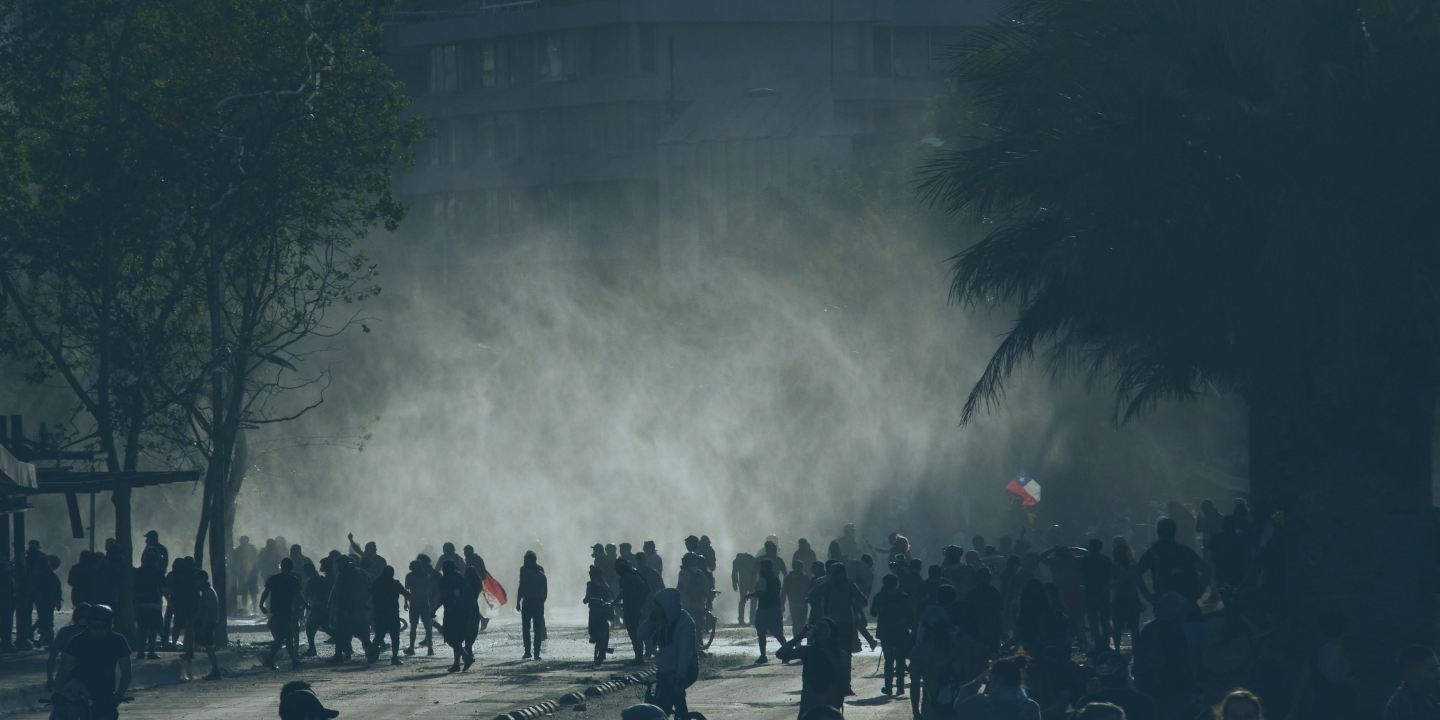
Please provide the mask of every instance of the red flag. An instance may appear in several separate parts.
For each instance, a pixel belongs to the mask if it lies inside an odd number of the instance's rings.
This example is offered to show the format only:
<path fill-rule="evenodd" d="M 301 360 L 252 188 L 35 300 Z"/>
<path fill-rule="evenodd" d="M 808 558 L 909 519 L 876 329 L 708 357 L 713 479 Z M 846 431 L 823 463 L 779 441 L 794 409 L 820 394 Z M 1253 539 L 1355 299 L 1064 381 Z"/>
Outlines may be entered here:
<path fill-rule="evenodd" d="M 483 583 L 483 592 L 487 597 L 487 601 L 494 606 L 502 606 L 506 604 L 507 600 L 507 596 L 503 588 L 493 575 L 487 573 Z"/>

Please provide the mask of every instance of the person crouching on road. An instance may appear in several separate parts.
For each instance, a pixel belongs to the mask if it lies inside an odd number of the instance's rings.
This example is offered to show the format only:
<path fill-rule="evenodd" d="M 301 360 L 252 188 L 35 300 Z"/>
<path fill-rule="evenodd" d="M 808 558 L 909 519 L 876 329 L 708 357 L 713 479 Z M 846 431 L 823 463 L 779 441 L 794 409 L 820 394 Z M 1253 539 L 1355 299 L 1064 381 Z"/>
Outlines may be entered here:
<path fill-rule="evenodd" d="M 681 607 L 681 598 L 678 589 L 666 588 L 654 595 L 655 606 L 650 617 L 641 625 L 641 637 L 653 638 L 658 648 L 656 659 L 657 668 L 655 704 L 678 718 L 688 718 L 689 714 L 685 692 L 698 678 L 698 655 L 695 643 L 695 622 Z"/>

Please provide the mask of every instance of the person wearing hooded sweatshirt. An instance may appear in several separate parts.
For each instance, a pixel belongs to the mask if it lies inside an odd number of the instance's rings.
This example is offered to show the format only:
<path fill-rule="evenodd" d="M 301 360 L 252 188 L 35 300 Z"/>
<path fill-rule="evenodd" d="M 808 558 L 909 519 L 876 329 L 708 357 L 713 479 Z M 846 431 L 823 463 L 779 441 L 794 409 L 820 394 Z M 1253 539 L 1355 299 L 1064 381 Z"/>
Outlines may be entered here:
<path fill-rule="evenodd" d="M 1024 654 L 995 660 L 988 671 L 975 681 L 962 687 L 954 708 L 956 720 L 1041 720 L 1040 706 L 1028 697 L 1023 686 L 1023 677 L 1028 658 Z M 978 691 L 983 683 L 983 692 Z"/>
<path fill-rule="evenodd" d="M 442 563 L 442 576 L 439 587 L 444 613 L 442 632 L 445 642 L 452 648 L 453 662 L 447 671 L 456 672 L 461 670 L 462 660 L 467 670 L 474 661 L 474 657 L 466 651 L 466 644 L 473 621 L 470 613 L 475 600 L 471 597 L 471 588 L 457 565 L 452 561 L 447 560 Z"/>
<path fill-rule="evenodd" d="M 1135 645 L 1134 662 L 1136 688 L 1153 698 L 1160 709 L 1160 717 L 1167 720 L 1189 717 L 1194 705 L 1198 689 L 1183 625 L 1189 613 L 1191 602 L 1178 592 L 1170 592 L 1161 596 L 1155 606 L 1156 618 L 1143 628 Z"/>
<path fill-rule="evenodd" d="M 803 664 L 799 717 L 803 719 L 812 708 L 821 707 L 841 709 L 850 684 L 850 656 L 848 650 L 837 642 L 836 624 L 828 618 L 821 618 L 816 624 L 808 626 L 776 651 L 776 657 L 783 662 L 800 659 Z M 808 638 L 808 642 L 803 648 L 798 643 Z"/>
<path fill-rule="evenodd" d="M 689 715 L 685 692 L 698 678 L 698 655 L 695 643 L 695 623 L 681 607 L 680 591 L 667 587 L 654 595 L 654 608 L 649 619 L 642 624 L 640 633 L 643 638 L 653 638 L 657 646 L 655 704 L 678 718 L 687 718 Z"/>

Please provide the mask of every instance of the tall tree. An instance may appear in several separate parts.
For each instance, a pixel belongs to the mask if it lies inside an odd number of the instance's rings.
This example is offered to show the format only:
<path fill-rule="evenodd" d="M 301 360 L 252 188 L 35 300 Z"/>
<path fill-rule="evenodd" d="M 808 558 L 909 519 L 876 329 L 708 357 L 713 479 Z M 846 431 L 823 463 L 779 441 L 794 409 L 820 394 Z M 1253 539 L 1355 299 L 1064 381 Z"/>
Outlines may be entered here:
<path fill-rule="evenodd" d="M 193 42 L 197 34 L 190 17 L 161 17 L 156 3 L 100 1 L 61 4 L 10 0 L 0 4 L 5 23 L 0 33 L 0 149 L 4 174 L 0 187 L 0 289 L 5 296 L 0 347 L 28 362 L 33 382 L 59 378 L 93 422 L 92 432 L 109 471 L 135 471 L 140 464 L 146 427 L 175 400 L 163 391 L 163 376 L 177 370 L 177 348 L 192 339 L 201 308 L 196 283 L 204 266 L 189 212 L 195 206 L 193 148 L 210 142 L 201 128 L 183 121 L 195 113 L 186 89 L 205 70 Z M 117 540 L 126 563 L 133 553 L 129 489 L 112 492 Z M 129 627 L 128 591 L 122 593 L 121 627 Z"/>
<path fill-rule="evenodd" d="M 1430 447 L 1437 396 L 1440 245 L 1428 209 L 1439 188 L 1440 138 L 1432 131 L 1440 97 L 1440 9 L 1435 2 L 1186 0 L 1013 0 L 992 25 L 967 32 L 956 51 L 955 77 L 986 123 L 969 145 L 932 163 L 924 191 L 937 203 L 994 224 L 986 238 L 955 256 L 953 298 L 971 305 L 1014 307 L 1018 316 L 965 405 L 966 418 L 1002 398 L 1004 379 L 1038 351 L 1056 372 L 1077 371 L 1116 390 L 1116 418 L 1125 419 L 1162 399 L 1190 398 L 1208 383 L 1237 390 L 1249 404 L 1252 502 L 1285 539 L 1270 581 L 1283 620 L 1304 627 L 1328 604 L 1343 608 L 1356 631 L 1357 669 L 1376 715 L 1388 659 L 1402 645 L 1433 638 L 1436 618 Z"/>
<path fill-rule="evenodd" d="M 183 388 L 173 388 L 206 462 L 206 521 L 202 521 L 196 552 L 208 534 L 212 577 L 223 588 L 233 509 L 242 476 L 233 466 L 244 427 L 294 419 L 324 400 L 318 392 L 286 410 L 283 397 L 296 390 L 324 388 L 326 370 L 301 371 L 299 366 L 329 338 L 358 324 L 355 312 L 337 310 L 378 293 L 377 271 L 355 244 L 378 227 L 394 231 L 405 212 L 391 194 L 391 168 L 422 133 L 422 120 L 400 118 L 408 102 L 382 62 L 382 24 L 389 16 L 392 0 L 311 0 L 300 5 L 288 0 L 254 0 L 218 6 L 210 26 L 210 82 L 204 96 L 210 111 L 203 123 L 222 152 L 211 154 L 199 169 L 213 201 L 205 210 L 201 249 L 205 344 L 190 366 L 199 370 Z"/>

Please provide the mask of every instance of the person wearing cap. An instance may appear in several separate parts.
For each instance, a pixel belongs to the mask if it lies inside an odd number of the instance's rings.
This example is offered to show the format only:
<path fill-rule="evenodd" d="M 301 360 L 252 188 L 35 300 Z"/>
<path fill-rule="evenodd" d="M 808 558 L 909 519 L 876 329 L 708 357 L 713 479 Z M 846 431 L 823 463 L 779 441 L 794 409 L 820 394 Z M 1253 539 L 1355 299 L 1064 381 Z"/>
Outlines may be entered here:
<path fill-rule="evenodd" d="M 152 529 L 144 535 L 145 549 L 141 552 L 149 552 L 152 547 L 160 557 L 160 567 L 168 567 L 170 562 L 170 558 L 168 550 L 164 545 L 159 542 L 159 536 L 157 531 Z"/>
<path fill-rule="evenodd" d="M 96 605 L 86 613 L 86 631 L 75 635 L 65 648 L 61 667 L 53 684 L 56 704 L 64 704 L 63 694 L 67 684 L 73 680 L 83 685 L 91 703 L 91 709 L 93 720 L 118 720 L 118 705 L 124 698 L 132 677 L 129 645 L 124 636 L 112 630 L 114 613 L 108 605 Z M 115 677 L 117 666 L 120 672 L 120 679 L 117 686 Z"/>
<path fill-rule="evenodd" d="M 326 708 L 312 690 L 308 686 L 303 689 L 298 689 L 282 694 L 279 706 L 279 717 L 283 720 L 319 720 L 323 718 L 336 718 L 340 713 L 336 710 Z"/>

